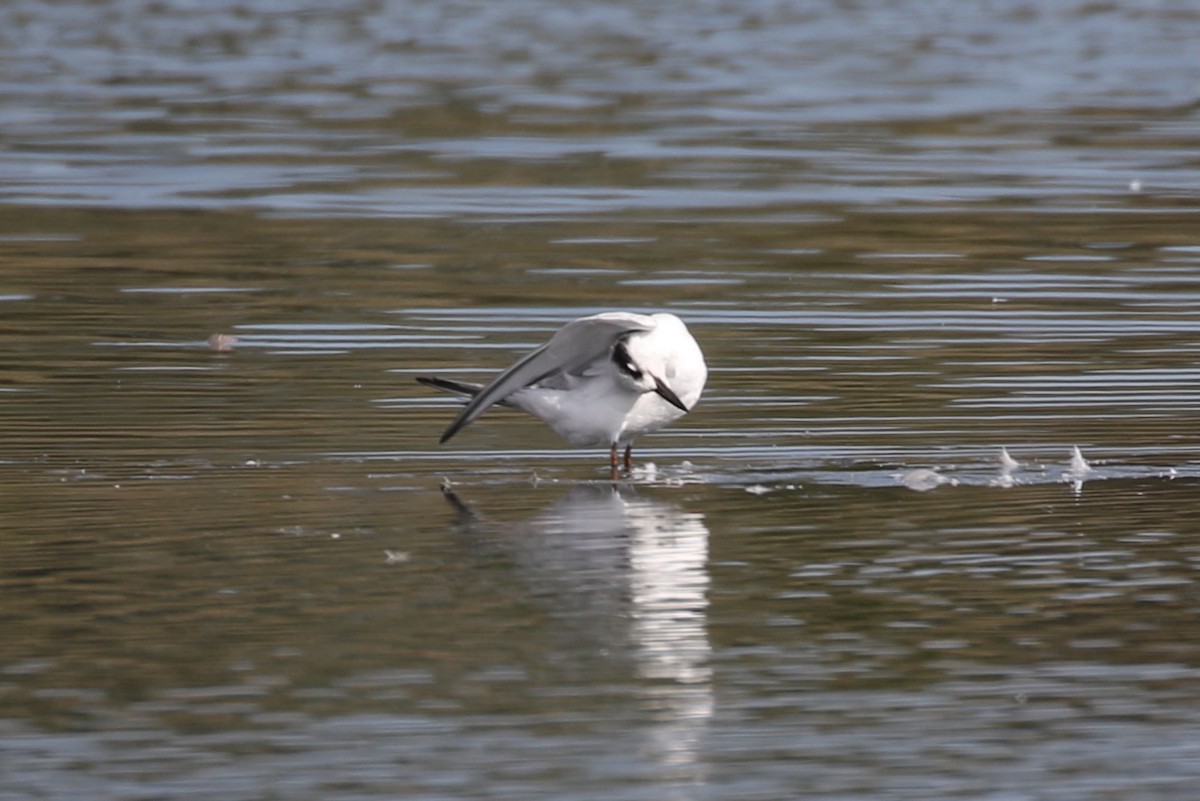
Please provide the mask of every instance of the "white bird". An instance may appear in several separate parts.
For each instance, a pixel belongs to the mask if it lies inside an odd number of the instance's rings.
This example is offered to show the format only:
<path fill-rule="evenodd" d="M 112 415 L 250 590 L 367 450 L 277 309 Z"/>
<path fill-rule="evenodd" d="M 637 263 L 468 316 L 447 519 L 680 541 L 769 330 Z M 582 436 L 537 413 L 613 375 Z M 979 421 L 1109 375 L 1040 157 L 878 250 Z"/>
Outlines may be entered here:
<path fill-rule="evenodd" d="M 663 427 L 690 411 L 700 398 L 708 373 L 702 352 L 682 320 L 670 313 L 647 315 L 624 312 L 609 312 L 577 319 L 563 326 L 548 342 L 524 357 L 484 386 L 433 377 L 418 377 L 420 383 L 470 397 L 468 404 L 440 437 L 443 444 L 496 403 L 514 407 L 535 415 L 575 447 L 609 446 L 612 480 L 618 477 L 618 448 L 624 447 L 624 471 L 632 469 L 632 440 Z"/>

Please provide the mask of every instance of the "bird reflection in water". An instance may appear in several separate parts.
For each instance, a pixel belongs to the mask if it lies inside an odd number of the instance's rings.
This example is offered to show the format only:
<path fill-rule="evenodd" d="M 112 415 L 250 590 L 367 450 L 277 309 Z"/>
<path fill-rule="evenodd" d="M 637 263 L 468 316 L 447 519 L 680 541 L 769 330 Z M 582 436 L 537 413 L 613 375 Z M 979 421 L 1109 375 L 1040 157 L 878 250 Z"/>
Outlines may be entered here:
<path fill-rule="evenodd" d="M 682 785 L 703 782 L 705 769 L 699 750 L 714 709 L 708 630 L 708 532 L 702 514 L 687 511 L 674 504 L 639 496 L 629 486 L 579 485 L 534 517 L 514 526 L 513 537 L 505 538 L 526 580 L 542 594 L 551 593 L 558 616 L 571 618 L 573 637 L 585 628 L 588 636 L 600 636 L 606 649 L 627 648 L 637 675 L 636 703 L 649 714 L 647 751 L 653 754 L 661 778 Z M 483 525 L 482 517 L 447 486 L 442 491 L 468 526 Z"/>

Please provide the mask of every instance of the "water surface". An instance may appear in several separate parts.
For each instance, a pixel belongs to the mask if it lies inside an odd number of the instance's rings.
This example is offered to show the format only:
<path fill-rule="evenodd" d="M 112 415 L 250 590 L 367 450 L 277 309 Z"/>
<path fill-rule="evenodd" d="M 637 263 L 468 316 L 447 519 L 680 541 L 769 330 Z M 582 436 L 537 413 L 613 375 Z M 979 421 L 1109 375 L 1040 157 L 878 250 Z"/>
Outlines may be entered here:
<path fill-rule="evenodd" d="M 1200 480 L 1200 244 L 1196 197 L 1196 12 L 1155 3 L 709 3 L 693 6 L 369 2 L 341 4 L 79 2 L 9 2 L 0 13 L 0 427 L 0 615 L 0 799 L 50 798 L 1105 799 L 1180 799 L 1200 780 L 1200 656 L 1196 495 Z M 436 439 L 458 407 L 412 380 L 426 372 L 484 380 L 574 317 L 612 308 L 677 311 L 702 343 L 712 372 L 703 402 L 678 424 L 638 443 L 635 475 L 613 487 L 604 453 L 569 449 L 535 421 L 498 408 L 442 447 Z"/>

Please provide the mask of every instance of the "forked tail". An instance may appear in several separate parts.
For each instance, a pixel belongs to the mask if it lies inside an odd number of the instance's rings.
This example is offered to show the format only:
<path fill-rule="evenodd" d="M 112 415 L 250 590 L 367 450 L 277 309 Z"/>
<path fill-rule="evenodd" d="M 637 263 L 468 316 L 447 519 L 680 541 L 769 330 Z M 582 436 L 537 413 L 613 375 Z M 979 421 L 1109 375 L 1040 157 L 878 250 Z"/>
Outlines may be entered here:
<path fill-rule="evenodd" d="M 484 388 L 484 385 L 456 381 L 435 377 L 426 377 L 422 376 L 415 379 L 421 384 L 463 396 L 468 399 L 476 398 Z M 443 444 L 465 425 L 463 421 L 471 411 L 470 401 L 468 400 L 468 405 L 454 422 L 448 427 L 439 440 Z M 506 400 L 500 400 L 495 405 L 506 406 L 511 406 Z"/>
<path fill-rule="evenodd" d="M 460 395 L 471 397 L 477 396 L 484 386 L 477 384 L 460 382 L 436 377 L 428 377 L 420 376 L 415 379 L 421 384 Z"/>

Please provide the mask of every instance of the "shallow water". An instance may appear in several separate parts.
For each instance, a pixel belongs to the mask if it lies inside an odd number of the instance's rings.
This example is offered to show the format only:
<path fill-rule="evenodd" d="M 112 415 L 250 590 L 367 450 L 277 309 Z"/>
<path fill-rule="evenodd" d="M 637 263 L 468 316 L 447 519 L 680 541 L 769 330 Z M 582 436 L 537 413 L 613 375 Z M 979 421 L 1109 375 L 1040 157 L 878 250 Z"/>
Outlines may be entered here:
<path fill-rule="evenodd" d="M 714 3 L 688 6 L 364 2 L 325 6 L 127 1 L 6 4 L 0 12 L 0 427 L 0 616 L 0 799 L 55 798 L 1102 799 L 1180 799 L 1200 781 L 1200 549 L 1195 501 L 1200 483 L 1200 241 L 1197 213 L 1196 12 L 1160 4 Z M 639 441 L 633 478 L 611 486 L 605 453 L 567 449 L 537 422 L 497 408 L 442 448 L 435 443 L 457 406 L 412 380 L 431 371 L 472 381 L 495 372 L 573 317 L 609 308 L 676 310 L 704 347 L 712 375 L 701 405 L 673 427 Z"/>

